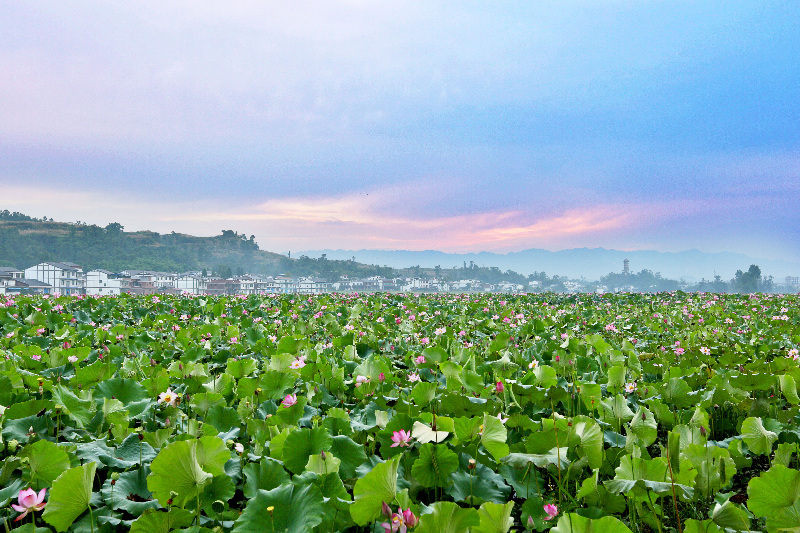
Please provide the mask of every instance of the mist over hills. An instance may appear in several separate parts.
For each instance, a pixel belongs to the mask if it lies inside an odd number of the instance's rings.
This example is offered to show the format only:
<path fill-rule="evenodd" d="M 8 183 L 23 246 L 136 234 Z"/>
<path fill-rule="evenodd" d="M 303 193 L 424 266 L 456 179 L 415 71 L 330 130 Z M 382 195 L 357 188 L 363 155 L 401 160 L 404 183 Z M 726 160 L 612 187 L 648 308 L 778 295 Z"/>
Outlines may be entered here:
<path fill-rule="evenodd" d="M 538 271 L 578 279 L 583 277 L 589 280 L 596 280 L 610 272 L 620 272 L 623 267 L 623 259 L 629 259 L 631 272 L 637 272 L 646 269 L 670 279 L 684 279 L 689 282 L 696 282 L 703 278 L 710 280 L 719 275 L 725 280 L 732 279 L 737 269 L 746 270 L 752 264 L 759 265 L 764 275 L 780 280 L 789 275 L 795 276 L 800 275 L 800 263 L 762 259 L 732 252 L 706 253 L 695 249 L 678 252 L 661 252 L 650 250 L 625 251 L 601 248 L 577 248 L 553 252 L 541 249 L 531 249 L 503 254 L 487 252 L 461 254 L 436 251 L 370 250 L 311 250 L 298 253 L 314 258 L 325 254 L 328 259 L 346 260 L 355 257 L 356 262 L 399 268 L 405 268 L 416 265 L 427 268 L 438 266 L 444 268 L 461 267 L 472 262 L 480 266 L 490 267 L 495 266 L 503 270 L 512 270 L 525 275 Z"/>

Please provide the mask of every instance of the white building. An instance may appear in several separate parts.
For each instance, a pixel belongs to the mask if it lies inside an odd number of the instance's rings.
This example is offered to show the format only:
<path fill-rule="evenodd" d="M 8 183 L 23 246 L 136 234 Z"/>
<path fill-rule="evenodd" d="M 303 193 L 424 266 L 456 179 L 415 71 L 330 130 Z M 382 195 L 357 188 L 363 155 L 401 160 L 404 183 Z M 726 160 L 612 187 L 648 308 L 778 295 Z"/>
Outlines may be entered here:
<path fill-rule="evenodd" d="M 12 267 L 0 267 L 0 280 L 7 279 L 24 279 L 24 271 L 22 271 Z"/>
<path fill-rule="evenodd" d="M 185 274 L 176 277 L 174 286 L 178 293 L 181 293 L 197 295 L 205 293 L 206 285 L 202 276 L 191 274 Z"/>
<path fill-rule="evenodd" d="M 130 284 L 130 279 L 119 276 L 107 270 L 97 269 L 86 273 L 85 295 L 97 295 L 101 296 L 112 295 L 118 295 L 122 293 L 124 289 L 128 288 Z"/>
<path fill-rule="evenodd" d="M 26 269 L 25 270 L 25 278 L 37 280 L 50 285 L 54 293 L 59 293 L 63 295 L 75 295 L 84 293 L 86 278 L 85 274 L 80 266 L 76 264 L 67 262 L 45 262 Z"/>
<path fill-rule="evenodd" d="M 35 294 L 51 294 L 52 287 L 48 284 L 35 279 L 15 278 L 0 278 L 0 295 Z"/>
<path fill-rule="evenodd" d="M 277 287 L 277 293 L 295 293 L 297 289 L 297 285 L 296 281 L 292 278 L 287 276 L 279 276 L 274 278 L 274 282 Z"/>
<path fill-rule="evenodd" d="M 324 278 L 301 278 L 297 285 L 297 292 L 304 294 L 319 294 L 328 292 L 329 284 Z"/>

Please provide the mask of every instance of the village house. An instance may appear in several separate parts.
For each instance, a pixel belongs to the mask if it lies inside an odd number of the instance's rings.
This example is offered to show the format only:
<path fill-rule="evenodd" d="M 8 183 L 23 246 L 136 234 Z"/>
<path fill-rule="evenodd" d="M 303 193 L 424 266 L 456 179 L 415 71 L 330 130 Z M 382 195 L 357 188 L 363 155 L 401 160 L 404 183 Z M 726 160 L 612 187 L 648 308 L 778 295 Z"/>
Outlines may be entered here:
<path fill-rule="evenodd" d="M 52 294 L 52 286 L 44 282 L 35 279 L 17 278 L 0 278 L 0 294 L 6 295 L 21 294 Z"/>
<path fill-rule="evenodd" d="M 52 292 L 64 295 L 74 295 L 83 294 L 85 289 L 86 276 L 82 269 L 79 265 L 68 262 L 44 262 L 28 268 L 24 272 L 24 278 L 31 280 L 37 280 L 52 286 Z"/>
<path fill-rule="evenodd" d="M 301 278 L 298 283 L 297 288 L 297 293 L 308 294 L 319 294 L 328 292 L 329 288 L 329 284 L 326 279 L 310 277 L 311 278 Z"/>
<path fill-rule="evenodd" d="M 85 294 L 102 296 L 113 295 L 118 295 L 130 288 L 131 279 L 103 269 L 96 269 L 86 273 Z"/>
<path fill-rule="evenodd" d="M 200 275 L 196 273 L 191 272 L 175 276 L 175 288 L 178 294 L 186 294 L 199 295 L 205 293 L 206 285 L 204 278 Z"/>

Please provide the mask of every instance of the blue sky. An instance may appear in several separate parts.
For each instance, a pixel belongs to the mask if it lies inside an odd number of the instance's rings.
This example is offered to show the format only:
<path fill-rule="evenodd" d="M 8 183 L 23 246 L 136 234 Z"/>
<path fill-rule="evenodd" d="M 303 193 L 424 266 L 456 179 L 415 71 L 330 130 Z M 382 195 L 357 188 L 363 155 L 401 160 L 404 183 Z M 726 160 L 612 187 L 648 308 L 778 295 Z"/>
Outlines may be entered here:
<path fill-rule="evenodd" d="M 793 2 L 678 1 L 371 2 L 355 0 L 316 2 L 146 2 L 9 2 L 0 3 L 0 152 L 1 208 L 73 221 L 209 235 L 228 229 L 255 235 L 262 248 L 277 251 L 328 248 L 437 249 L 448 251 L 512 251 L 530 248 L 560 249 L 585 246 L 630 249 L 736 251 L 767 258 L 799 260 L 800 125 L 800 4 Z"/>

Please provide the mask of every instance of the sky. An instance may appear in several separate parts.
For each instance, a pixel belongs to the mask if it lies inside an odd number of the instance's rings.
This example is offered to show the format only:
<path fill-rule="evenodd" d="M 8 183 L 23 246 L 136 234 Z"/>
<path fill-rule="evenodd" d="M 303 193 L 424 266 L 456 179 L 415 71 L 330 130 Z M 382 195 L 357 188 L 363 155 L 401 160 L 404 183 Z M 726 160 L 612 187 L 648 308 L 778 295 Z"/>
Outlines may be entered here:
<path fill-rule="evenodd" d="M 509 2 L 332 0 L 309 2 L 164 0 L 66 2 L 3 0 L 0 11 L 0 209 L 100 225 L 119 221 L 126 229 L 213 235 L 227 229 L 254 236 L 262 249 L 281 252 L 328 248 L 511 252 L 532 248 L 557 250 L 580 247 L 745 253 L 770 259 L 800 260 L 800 1 L 525 0 Z"/>

